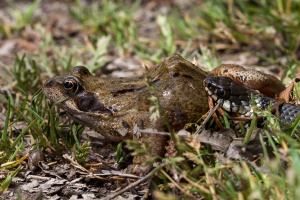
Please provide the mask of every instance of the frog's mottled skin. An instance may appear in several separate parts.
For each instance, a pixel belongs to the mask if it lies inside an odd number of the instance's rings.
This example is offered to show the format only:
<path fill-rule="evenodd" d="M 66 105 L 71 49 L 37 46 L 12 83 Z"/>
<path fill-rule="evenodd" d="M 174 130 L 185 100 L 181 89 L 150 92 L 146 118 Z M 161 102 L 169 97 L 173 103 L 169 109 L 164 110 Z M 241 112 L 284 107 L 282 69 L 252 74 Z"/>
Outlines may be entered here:
<path fill-rule="evenodd" d="M 149 108 L 154 105 L 149 99 L 153 94 L 147 86 L 145 76 L 129 78 L 101 78 L 93 76 L 84 66 L 78 66 L 73 69 L 68 76 L 63 76 L 53 77 L 44 84 L 43 89 L 46 97 L 55 102 L 64 98 L 67 99 L 57 105 L 69 114 L 73 119 L 79 123 L 92 128 L 96 130 L 109 140 L 113 142 L 118 142 L 128 139 L 138 140 L 142 142 L 148 142 L 152 149 L 150 155 L 140 156 L 135 157 L 133 161 L 134 167 L 132 172 L 139 173 L 144 173 L 149 170 L 149 167 L 143 168 L 139 165 L 155 154 L 162 155 L 165 149 L 165 137 L 160 135 L 150 134 L 149 135 L 143 134 L 139 138 L 133 133 L 134 125 L 136 125 L 141 129 L 151 128 L 160 131 L 166 131 L 166 127 L 162 118 L 155 121 L 150 121 L 150 115 Z M 208 111 L 207 96 L 203 85 L 203 81 L 207 74 L 187 60 L 178 55 L 167 58 L 162 64 L 150 70 L 149 74 L 157 91 L 158 98 L 162 107 L 169 119 L 171 125 L 174 130 L 182 129 L 186 123 L 195 122 L 204 114 Z"/>

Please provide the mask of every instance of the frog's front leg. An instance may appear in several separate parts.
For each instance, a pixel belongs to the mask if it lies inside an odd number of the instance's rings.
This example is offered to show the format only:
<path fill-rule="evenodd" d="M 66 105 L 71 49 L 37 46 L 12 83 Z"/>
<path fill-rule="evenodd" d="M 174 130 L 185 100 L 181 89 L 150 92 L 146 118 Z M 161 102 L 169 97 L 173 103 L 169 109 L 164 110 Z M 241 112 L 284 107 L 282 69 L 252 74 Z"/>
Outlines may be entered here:
<path fill-rule="evenodd" d="M 135 149 L 137 150 L 135 150 L 138 155 L 135 155 L 133 159 L 133 164 L 131 170 L 132 173 L 143 176 L 150 172 L 153 166 L 151 165 L 145 165 L 145 162 L 155 156 L 163 156 L 165 152 L 165 148 L 166 144 L 167 141 L 166 136 L 153 133 L 141 133 L 137 130 L 133 135 L 133 142 L 137 142 L 146 147 L 147 148 Z M 165 131 L 165 126 L 162 119 L 158 119 L 157 121 L 149 122 L 149 114 L 148 112 L 148 116 L 145 120 L 148 120 L 148 123 L 142 122 L 143 121 L 141 118 L 140 120 L 141 124 L 145 124 L 139 127 L 138 128 L 138 129 L 142 129 L 156 127 L 152 129 L 154 130 L 152 131 Z M 140 155 L 139 156 L 140 152 L 145 150 L 146 149 L 146 150 L 145 154 Z"/>
<path fill-rule="evenodd" d="M 137 175 L 139 175 L 143 176 L 150 172 L 153 166 L 151 165 L 145 165 L 145 162 L 155 156 L 163 156 L 165 149 L 166 141 L 166 137 L 162 135 L 148 134 L 143 134 L 141 138 L 139 139 L 134 139 L 134 140 L 142 143 L 142 145 L 145 144 L 149 145 L 149 151 L 142 155 L 138 155 L 134 156 L 133 161 L 131 172 Z M 140 150 L 135 150 L 138 151 L 142 151 Z"/>

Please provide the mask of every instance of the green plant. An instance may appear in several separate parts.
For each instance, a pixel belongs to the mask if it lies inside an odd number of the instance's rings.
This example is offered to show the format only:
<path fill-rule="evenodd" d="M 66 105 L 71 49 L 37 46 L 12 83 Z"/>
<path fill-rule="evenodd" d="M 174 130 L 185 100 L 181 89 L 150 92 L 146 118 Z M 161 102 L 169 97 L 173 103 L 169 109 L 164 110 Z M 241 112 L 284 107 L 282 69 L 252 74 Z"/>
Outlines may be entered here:
<path fill-rule="evenodd" d="M 23 9 L 21 9 L 17 6 L 16 6 L 15 2 L 11 0 L 7 0 L 7 1 L 10 5 L 11 10 L 10 12 L 12 20 L 12 23 L 7 22 L 2 19 L 1 21 L 0 19 L 0 32 L 4 33 L 6 36 L 10 36 L 14 31 L 19 31 L 23 29 L 26 25 L 31 24 L 32 24 L 32 18 L 41 1 L 42 0 L 36 0 L 30 4 L 26 7 L 23 7 Z"/>
<path fill-rule="evenodd" d="M 124 55 L 128 50 L 132 49 L 135 44 L 137 39 L 136 30 L 135 26 L 133 22 L 133 13 L 136 9 L 139 4 L 139 0 L 129 7 L 125 4 L 116 4 L 115 2 L 106 0 L 97 3 L 93 3 L 93 5 L 88 7 L 83 6 L 80 1 L 76 1 L 76 6 L 70 8 L 70 12 L 73 17 L 81 23 L 84 27 L 88 28 L 91 33 L 96 33 L 92 38 L 92 34 L 90 39 L 96 43 L 99 36 L 101 37 L 106 36 L 104 37 L 111 36 L 112 38 L 112 42 L 118 46 L 119 54 Z"/>
<path fill-rule="evenodd" d="M 34 60 L 29 61 L 26 58 L 25 54 L 24 54 L 21 59 L 17 56 L 16 57 L 14 65 L 14 69 L 13 71 L 14 77 L 17 82 L 16 87 L 22 92 L 26 94 L 31 92 L 27 89 L 31 89 L 34 93 L 41 84 L 41 81 L 38 75 L 39 74 L 38 69 Z"/>

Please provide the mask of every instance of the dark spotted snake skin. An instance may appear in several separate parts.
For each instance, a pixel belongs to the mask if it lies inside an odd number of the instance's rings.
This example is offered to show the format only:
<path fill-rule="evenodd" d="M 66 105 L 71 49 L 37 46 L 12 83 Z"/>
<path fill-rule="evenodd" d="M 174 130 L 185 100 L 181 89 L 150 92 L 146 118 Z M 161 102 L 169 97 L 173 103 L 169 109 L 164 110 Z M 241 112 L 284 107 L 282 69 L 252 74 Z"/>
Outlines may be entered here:
<path fill-rule="evenodd" d="M 237 113 L 242 117 L 253 117 L 253 110 L 251 104 L 252 102 L 251 97 L 251 93 L 255 103 L 259 109 L 263 110 L 267 109 L 270 104 L 275 105 L 279 105 L 277 109 L 279 114 L 279 117 L 281 122 L 282 130 L 286 130 L 286 126 L 291 126 L 300 114 L 300 107 L 290 104 L 286 103 L 278 104 L 278 101 L 272 98 L 270 98 L 255 91 L 247 88 L 241 85 L 236 83 L 228 77 L 220 76 L 213 76 L 209 77 L 204 80 L 205 89 L 214 102 L 220 102 L 221 107 L 228 112 Z M 296 128 L 300 131 L 300 125 Z"/>

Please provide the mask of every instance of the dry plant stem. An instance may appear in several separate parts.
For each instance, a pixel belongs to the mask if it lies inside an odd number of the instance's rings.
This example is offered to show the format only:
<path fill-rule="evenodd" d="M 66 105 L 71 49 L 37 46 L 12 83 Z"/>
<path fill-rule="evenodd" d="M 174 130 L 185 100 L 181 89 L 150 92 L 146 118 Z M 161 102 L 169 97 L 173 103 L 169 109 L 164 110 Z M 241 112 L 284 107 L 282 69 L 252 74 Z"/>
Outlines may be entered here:
<path fill-rule="evenodd" d="M 216 106 L 215 104 L 214 106 L 213 99 L 210 97 L 208 97 L 208 102 L 210 110 L 211 110 L 213 111 L 212 115 L 215 120 L 215 121 L 217 125 L 220 129 L 223 129 L 224 127 L 220 121 L 217 116 L 216 111 L 218 108 L 219 113 L 221 108 L 219 107 L 221 103 L 222 102 L 217 102 Z"/>
<path fill-rule="evenodd" d="M 105 200 L 112 199 L 122 194 L 128 190 L 138 185 L 147 180 L 152 178 L 154 176 L 154 172 L 152 171 L 149 173 L 144 177 L 140 179 L 135 182 L 134 182 L 117 192 L 110 195 L 105 198 Z"/>
<path fill-rule="evenodd" d="M 102 166 L 102 163 L 93 163 L 91 164 L 86 164 L 86 166 L 91 167 L 95 167 Z"/>
<path fill-rule="evenodd" d="M 96 174 L 88 175 L 87 177 L 99 176 L 103 177 L 107 176 L 115 176 L 125 178 L 139 179 L 141 177 L 135 176 L 137 175 L 128 174 L 124 174 L 116 172 L 117 173 L 109 172 L 111 173 L 100 174 Z M 111 177 L 113 178 L 115 177 Z"/>
<path fill-rule="evenodd" d="M 34 175 L 29 175 L 25 178 L 28 180 L 32 179 L 44 181 L 48 181 L 52 179 L 49 177 L 45 177 Z"/>
<path fill-rule="evenodd" d="M 152 134 L 162 135 L 166 136 L 170 136 L 170 133 L 168 132 L 162 132 L 150 130 L 145 130 L 147 129 L 143 130 L 140 130 L 141 133 Z"/>
<path fill-rule="evenodd" d="M 214 113 L 215 113 L 217 109 L 220 105 L 220 102 L 219 102 L 211 109 L 210 110 L 207 116 L 204 121 L 203 121 L 201 125 L 205 125 L 209 120 Z"/>
<path fill-rule="evenodd" d="M 195 187 L 204 192 L 208 194 L 210 194 L 210 191 L 203 186 L 199 184 L 195 184 L 197 183 L 195 182 L 190 179 L 184 174 L 182 174 L 182 176 L 187 182 L 191 184 Z"/>
<path fill-rule="evenodd" d="M 47 147 L 50 148 L 52 152 L 56 152 L 57 150 L 52 146 L 47 137 L 43 134 L 42 135 L 42 136 L 46 142 L 47 143 Z"/>
<path fill-rule="evenodd" d="M 102 180 L 104 180 L 103 176 L 112 176 L 116 176 L 124 178 L 136 178 L 134 179 L 140 178 L 134 175 L 128 174 L 115 173 L 103 174 L 93 174 L 83 167 L 73 160 L 72 159 L 70 156 L 65 154 L 66 155 L 63 155 L 64 158 L 70 161 L 71 165 L 87 173 L 88 173 L 86 177 L 90 177 Z M 115 180 L 117 180 L 117 178 L 115 178 Z M 114 179 L 114 178 L 114 177 L 111 178 Z"/>
<path fill-rule="evenodd" d="M 71 165 L 74 166 L 74 167 L 79 169 L 85 172 L 90 173 L 89 171 L 80 165 L 69 156 L 70 155 L 64 154 L 63 156 L 66 160 L 70 161 Z"/>
<path fill-rule="evenodd" d="M 208 114 L 202 123 L 200 127 L 204 126 L 210 119 L 213 114 L 215 114 L 216 111 L 220 105 L 220 102 L 218 102 L 213 108 L 213 104 L 210 104 L 210 101 L 209 104 L 209 105 L 211 109 L 210 110 Z M 195 133 L 195 134 L 199 134 L 202 129 L 198 129 Z"/>
<path fill-rule="evenodd" d="M 151 130 L 147 129 L 143 129 L 145 130 L 139 130 L 141 133 L 150 134 L 162 135 L 166 136 L 170 136 L 171 134 L 167 132 L 162 132 L 156 131 L 149 129 Z M 179 132 L 178 131 L 177 136 L 184 138 L 187 136 L 186 132 L 182 133 L 183 132 Z M 198 130 L 199 132 L 203 131 L 201 128 Z M 194 134 L 196 134 L 195 132 Z"/>
<path fill-rule="evenodd" d="M 183 188 L 179 185 L 177 184 L 179 183 L 177 183 L 163 170 L 159 171 L 164 174 L 178 189 L 184 194 L 191 198 L 192 199 L 197 199 L 195 197 L 190 194 L 186 192 L 187 191 L 183 189 L 185 188 Z"/>
<path fill-rule="evenodd" d="M 206 173 L 206 178 L 208 179 L 206 179 L 209 186 L 210 192 L 211 190 L 211 194 L 214 200 L 215 198 L 216 200 L 219 199 L 216 194 L 215 188 L 213 182 L 212 178 L 210 177 L 208 173 Z"/>

